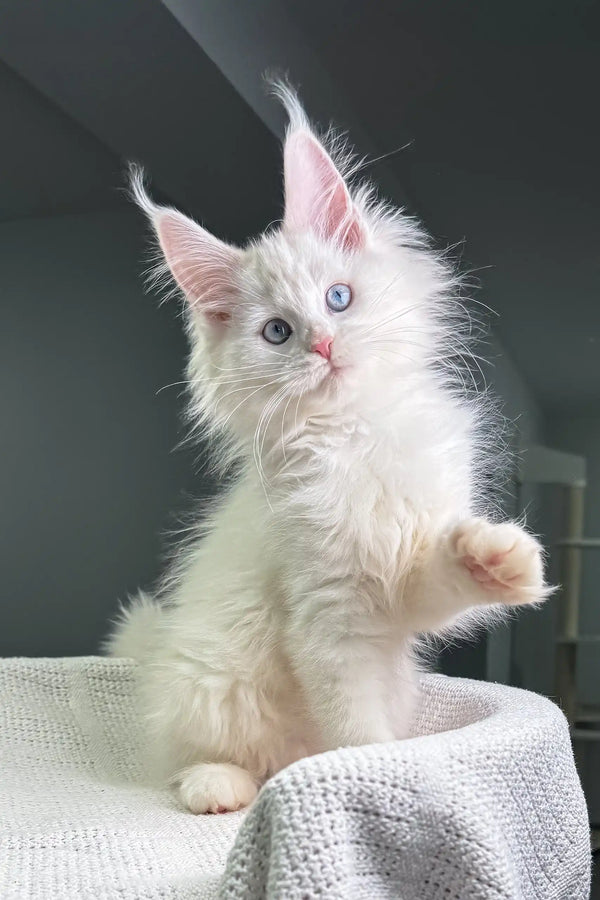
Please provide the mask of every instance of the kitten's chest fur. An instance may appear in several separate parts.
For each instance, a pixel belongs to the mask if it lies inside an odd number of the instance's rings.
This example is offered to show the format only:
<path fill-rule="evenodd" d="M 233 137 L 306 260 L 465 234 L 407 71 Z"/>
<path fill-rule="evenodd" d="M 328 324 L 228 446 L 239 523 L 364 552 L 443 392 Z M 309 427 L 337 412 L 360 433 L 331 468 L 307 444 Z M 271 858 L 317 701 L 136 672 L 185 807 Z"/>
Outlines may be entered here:
<path fill-rule="evenodd" d="M 306 430 L 292 446 L 290 453 L 276 480 L 273 506 L 276 528 L 295 529 L 294 545 L 304 553 L 320 558 L 339 572 L 356 573 L 387 582 L 394 581 L 409 567 L 412 559 L 429 535 L 451 517 L 453 510 L 466 502 L 464 462 L 467 454 L 456 451 L 462 443 L 445 441 L 444 429 L 416 426 L 395 429 L 356 417 L 309 421 Z"/>

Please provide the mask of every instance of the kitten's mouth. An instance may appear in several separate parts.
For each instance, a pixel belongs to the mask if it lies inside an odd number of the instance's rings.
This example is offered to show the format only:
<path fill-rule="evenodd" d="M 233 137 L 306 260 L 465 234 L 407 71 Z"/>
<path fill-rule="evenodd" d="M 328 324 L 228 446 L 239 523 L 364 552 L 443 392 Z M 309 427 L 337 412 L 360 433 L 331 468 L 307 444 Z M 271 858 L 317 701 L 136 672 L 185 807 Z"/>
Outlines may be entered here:
<path fill-rule="evenodd" d="M 311 392 L 322 389 L 335 388 L 341 387 L 344 376 L 350 370 L 351 366 L 345 363 L 333 363 L 330 359 L 327 363 L 312 368 L 308 375 L 308 379 L 307 390 Z"/>
<path fill-rule="evenodd" d="M 330 359 L 328 362 L 328 367 L 329 371 L 325 374 L 332 376 L 338 376 L 343 373 L 351 369 L 352 367 L 348 362 L 334 361 Z"/>
<path fill-rule="evenodd" d="M 334 363 L 330 360 L 322 366 L 316 367 L 315 375 L 318 379 L 320 383 L 338 377 L 343 371 L 345 367 L 338 363 Z"/>
<path fill-rule="evenodd" d="M 346 364 L 336 363 L 329 361 L 321 376 L 320 384 L 324 385 L 339 386 L 350 367 L 350 366 Z"/>

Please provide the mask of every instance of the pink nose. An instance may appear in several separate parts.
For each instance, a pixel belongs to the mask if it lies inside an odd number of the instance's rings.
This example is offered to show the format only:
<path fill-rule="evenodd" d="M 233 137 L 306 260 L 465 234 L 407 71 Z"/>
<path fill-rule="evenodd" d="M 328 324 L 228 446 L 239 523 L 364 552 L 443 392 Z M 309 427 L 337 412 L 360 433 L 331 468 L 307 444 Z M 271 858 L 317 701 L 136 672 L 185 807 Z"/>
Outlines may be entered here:
<path fill-rule="evenodd" d="M 329 360 L 331 356 L 331 349 L 333 341 L 333 337 L 325 337 L 317 343 L 313 344 L 311 348 L 313 352 L 319 353 L 323 358 Z"/>

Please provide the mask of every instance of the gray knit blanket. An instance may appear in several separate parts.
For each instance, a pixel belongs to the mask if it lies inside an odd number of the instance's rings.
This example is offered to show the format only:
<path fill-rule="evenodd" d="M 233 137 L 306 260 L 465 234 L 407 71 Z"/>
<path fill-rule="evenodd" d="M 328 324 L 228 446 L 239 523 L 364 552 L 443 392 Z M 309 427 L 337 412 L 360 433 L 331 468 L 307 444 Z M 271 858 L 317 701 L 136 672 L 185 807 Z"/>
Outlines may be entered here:
<path fill-rule="evenodd" d="M 170 792 L 148 784 L 142 761 L 143 737 L 136 714 L 133 665 L 126 661 L 95 658 L 6 660 L 0 663 L 0 899 L 8 900 L 92 898 L 96 900 L 202 900 L 208 898 L 300 900 L 344 898 L 420 900 L 582 900 L 589 897 L 590 847 L 585 804 L 573 760 L 566 723 L 558 707 L 538 696 L 507 687 L 433 675 L 423 677 L 423 699 L 411 740 L 336 751 L 299 761 L 269 781 L 248 813 L 196 817 L 180 807 Z"/>

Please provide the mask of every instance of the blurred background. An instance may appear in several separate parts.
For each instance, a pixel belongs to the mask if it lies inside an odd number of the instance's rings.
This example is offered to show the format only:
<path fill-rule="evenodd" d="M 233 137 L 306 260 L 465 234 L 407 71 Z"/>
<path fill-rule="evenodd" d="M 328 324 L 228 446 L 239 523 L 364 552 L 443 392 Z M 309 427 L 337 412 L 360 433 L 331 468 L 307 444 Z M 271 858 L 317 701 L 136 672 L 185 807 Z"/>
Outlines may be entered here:
<path fill-rule="evenodd" d="M 600 5 L 590 0 L 488 0 L 319 1 L 151 0 L 4 0 L 0 13 L 0 270 L 1 537 L 0 655 L 94 654 L 120 599 L 159 576 L 178 516 L 217 488 L 202 472 L 202 450 L 181 447 L 183 398 L 180 387 L 186 349 L 176 302 L 162 307 L 143 291 L 146 226 L 123 192 L 125 161 L 134 158 L 148 167 L 155 195 L 177 205 L 226 240 L 243 241 L 280 216 L 282 110 L 266 95 L 260 75 L 268 68 L 290 73 L 313 120 L 347 128 L 358 151 L 376 160 L 366 169 L 387 196 L 422 218 L 440 246 L 457 243 L 464 270 L 472 270 L 481 286 L 476 297 L 496 311 L 483 353 L 485 380 L 502 400 L 515 453 L 506 513 L 521 514 L 545 537 L 553 578 L 565 587 L 542 611 L 529 613 L 470 644 L 444 648 L 438 665 L 448 673 L 508 682 L 559 698 L 568 713 L 593 821 L 600 822 L 600 492 L 600 194 L 598 117 Z"/>

